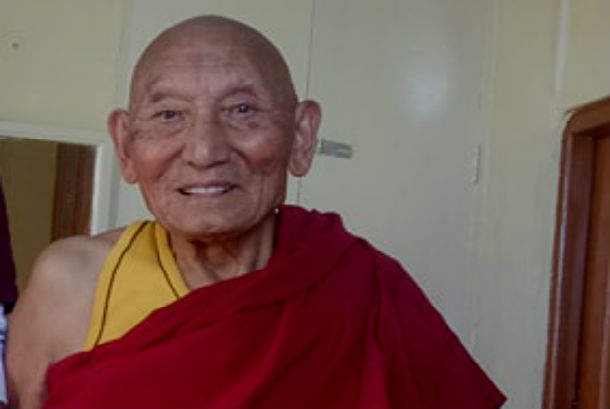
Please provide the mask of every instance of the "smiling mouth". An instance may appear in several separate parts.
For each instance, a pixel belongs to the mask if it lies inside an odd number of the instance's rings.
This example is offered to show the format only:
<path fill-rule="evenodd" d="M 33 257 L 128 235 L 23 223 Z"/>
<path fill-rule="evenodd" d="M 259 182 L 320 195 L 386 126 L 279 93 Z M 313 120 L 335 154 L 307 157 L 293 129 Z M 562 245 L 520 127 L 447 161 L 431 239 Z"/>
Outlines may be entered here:
<path fill-rule="evenodd" d="M 196 186 L 192 186 L 178 189 L 179 192 L 184 195 L 189 195 L 210 196 L 224 194 L 229 192 L 234 189 L 235 186 L 226 184 L 220 185 Z"/>

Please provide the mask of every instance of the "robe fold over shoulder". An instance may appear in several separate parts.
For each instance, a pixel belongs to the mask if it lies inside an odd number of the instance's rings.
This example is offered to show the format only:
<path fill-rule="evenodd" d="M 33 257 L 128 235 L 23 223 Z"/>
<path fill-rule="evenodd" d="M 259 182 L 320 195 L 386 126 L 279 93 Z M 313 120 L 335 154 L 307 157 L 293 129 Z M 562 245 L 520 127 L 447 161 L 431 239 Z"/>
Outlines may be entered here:
<path fill-rule="evenodd" d="M 120 339 L 68 357 L 52 366 L 47 373 L 48 394 L 44 407 L 69 409 L 96 408 L 355 408 L 490 409 L 500 407 L 505 398 L 474 361 L 420 289 L 398 263 L 345 230 L 339 216 L 284 205 L 279 212 L 274 252 L 266 267 L 242 276 L 195 290 L 173 304 L 155 311 Z"/>

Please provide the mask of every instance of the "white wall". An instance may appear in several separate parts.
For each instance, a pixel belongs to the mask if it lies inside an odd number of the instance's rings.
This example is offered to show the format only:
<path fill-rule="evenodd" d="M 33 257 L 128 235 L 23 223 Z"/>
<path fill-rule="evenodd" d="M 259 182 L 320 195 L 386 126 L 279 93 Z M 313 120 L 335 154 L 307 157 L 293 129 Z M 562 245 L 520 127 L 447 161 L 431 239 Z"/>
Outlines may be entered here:
<path fill-rule="evenodd" d="M 34 124 L 43 124 L 66 128 L 105 129 L 106 116 L 114 101 L 120 25 L 121 0 L 53 0 L 3 0 L 0 4 L 0 89 L 2 93 L 0 100 L 0 120 Z"/>
<path fill-rule="evenodd" d="M 610 12 L 610 0 L 564 0 L 564 25 L 560 28 L 559 39 L 564 41 L 558 45 L 559 59 L 556 64 L 556 98 L 559 102 L 559 108 L 562 112 L 573 107 L 607 96 L 610 92 L 610 25 L 608 19 Z"/>

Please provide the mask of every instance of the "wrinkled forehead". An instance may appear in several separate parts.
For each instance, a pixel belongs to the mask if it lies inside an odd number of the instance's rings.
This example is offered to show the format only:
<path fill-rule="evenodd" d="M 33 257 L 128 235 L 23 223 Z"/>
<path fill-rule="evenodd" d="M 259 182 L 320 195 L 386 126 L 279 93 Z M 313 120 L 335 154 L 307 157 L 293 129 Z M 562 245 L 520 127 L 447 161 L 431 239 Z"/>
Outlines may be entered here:
<path fill-rule="evenodd" d="M 140 91 L 147 91 L 152 87 L 178 80 L 189 82 L 193 85 L 202 85 L 198 82 L 215 80 L 219 84 L 225 82 L 245 82 L 265 87 L 263 69 L 257 62 L 239 50 L 228 48 L 198 49 L 176 49 L 159 56 L 150 62 L 146 69 L 141 70 L 135 80 L 140 86 Z"/>
<path fill-rule="evenodd" d="M 259 87 L 267 91 L 277 103 L 291 107 L 296 103 L 296 96 L 288 68 L 280 53 L 272 43 L 258 32 L 240 23 L 214 18 L 196 18 L 177 25 L 167 30 L 158 37 L 147 47 L 136 66 L 132 78 L 130 104 L 141 97 L 142 93 L 150 89 L 151 84 L 156 84 L 163 78 L 174 76 L 180 72 L 184 74 L 188 71 L 192 78 L 197 76 L 201 78 L 213 74 L 226 80 L 236 76 L 243 82 L 259 83 Z"/>
<path fill-rule="evenodd" d="M 229 43 L 218 43 L 201 42 L 188 44 L 176 44 L 157 51 L 139 63 L 134 73 L 132 84 L 132 102 L 152 93 L 170 87 L 198 87 L 203 86 L 221 88 L 225 86 L 248 86 L 258 88 L 259 92 L 267 91 L 272 92 L 271 85 L 266 83 L 264 64 L 243 47 Z"/>

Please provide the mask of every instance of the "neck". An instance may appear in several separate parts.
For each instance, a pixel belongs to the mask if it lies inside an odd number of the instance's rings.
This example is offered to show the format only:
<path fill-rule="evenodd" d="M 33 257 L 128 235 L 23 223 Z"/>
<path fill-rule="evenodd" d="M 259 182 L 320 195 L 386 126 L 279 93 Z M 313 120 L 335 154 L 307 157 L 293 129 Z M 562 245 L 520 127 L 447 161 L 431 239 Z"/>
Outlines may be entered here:
<path fill-rule="evenodd" d="M 273 214 L 251 230 L 234 238 L 218 240 L 192 240 L 170 233 L 170 242 L 179 268 L 188 287 L 194 289 L 239 276 L 264 267 L 267 263 L 272 254 L 275 228 L 275 217 Z"/>

